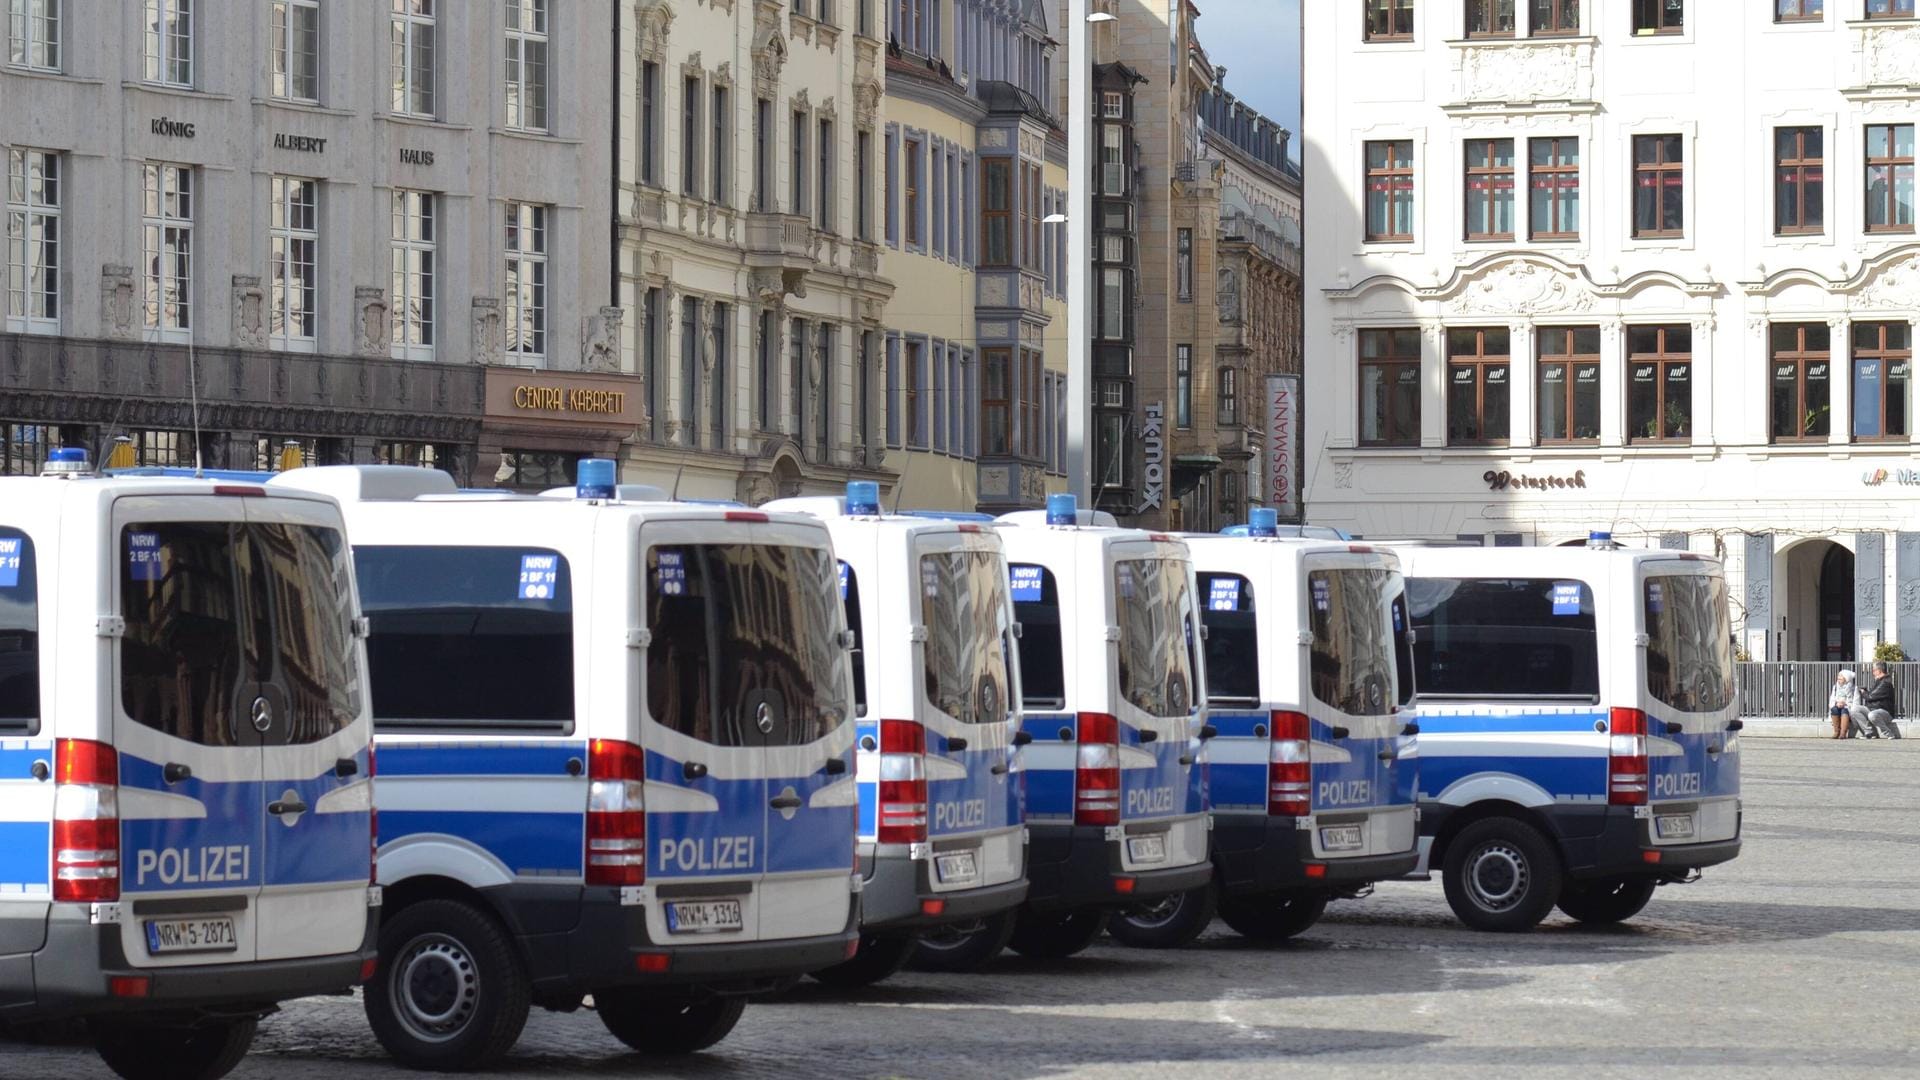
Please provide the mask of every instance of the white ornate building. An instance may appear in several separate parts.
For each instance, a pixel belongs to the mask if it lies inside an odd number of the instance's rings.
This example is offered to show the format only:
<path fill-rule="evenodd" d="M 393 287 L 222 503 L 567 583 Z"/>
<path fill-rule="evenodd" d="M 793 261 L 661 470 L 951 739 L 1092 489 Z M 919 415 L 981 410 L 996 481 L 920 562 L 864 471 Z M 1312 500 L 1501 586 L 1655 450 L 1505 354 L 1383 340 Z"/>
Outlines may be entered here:
<path fill-rule="evenodd" d="M 1566 544 L 1608 527 L 1625 543 L 1689 548 L 1727 559 L 1742 643 L 1755 658 L 1858 659 L 1883 639 L 1920 654 L 1920 427 L 1913 418 L 1912 337 L 1920 309 L 1920 248 L 1914 229 L 1914 126 L 1920 122 L 1920 22 L 1877 0 L 1782 5 L 1668 0 L 1658 4 L 1345 0 L 1304 5 L 1307 94 L 1305 172 L 1314 203 L 1306 220 L 1307 499 L 1309 519 L 1369 536 L 1462 539 L 1495 544 Z"/>

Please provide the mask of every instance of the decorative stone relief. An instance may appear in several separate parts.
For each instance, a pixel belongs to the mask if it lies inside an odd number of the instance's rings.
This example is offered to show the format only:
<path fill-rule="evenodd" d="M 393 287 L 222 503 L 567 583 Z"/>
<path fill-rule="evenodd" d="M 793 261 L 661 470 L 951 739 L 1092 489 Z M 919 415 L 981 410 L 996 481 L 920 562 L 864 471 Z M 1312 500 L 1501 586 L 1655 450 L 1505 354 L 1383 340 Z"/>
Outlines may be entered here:
<path fill-rule="evenodd" d="M 863 128 L 873 128 L 876 124 L 883 91 L 879 83 L 871 80 L 861 80 L 854 85 L 854 111 L 856 125 Z"/>
<path fill-rule="evenodd" d="M 602 306 L 587 320 L 587 329 L 582 341 L 581 371 L 617 373 L 620 369 L 619 348 L 623 318 L 623 309 L 617 306 Z"/>
<path fill-rule="evenodd" d="M 715 85 L 723 87 L 731 87 L 733 82 L 731 60 L 720 64 L 715 70 L 712 77 L 712 81 Z"/>
<path fill-rule="evenodd" d="M 1876 309 L 1895 308 L 1911 309 L 1920 306 L 1920 254 L 1916 254 L 1884 268 L 1849 298 L 1849 309 L 1872 308 Z"/>
<path fill-rule="evenodd" d="M 390 309 L 384 288 L 377 286 L 356 286 L 354 291 L 355 317 L 354 354 L 361 357 L 383 357 L 390 355 L 392 338 L 390 319 Z"/>
<path fill-rule="evenodd" d="M 1856 627 L 1862 631 L 1879 628 L 1884 617 L 1885 534 L 1877 532 L 1855 533 L 1855 587 L 1854 606 Z"/>
<path fill-rule="evenodd" d="M 1353 465 L 1349 462 L 1341 462 L 1334 465 L 1334 486 L 1338 489 L 1346 490 L 1352 488 Z"/>
<path fill-rule="evenodd" d="M 718 356 L 720 338 L 722 328 L 716 314 L 719 305 L 712 301 L 704 301 L 700 304 L 701 310 L 700 315 L 702 331 L 700 342 L 700 360 L 703 385 L 711 382 L 713 370 Z"/>
<path fill-rule="evenodd" d="M 1587 100 L 1591 95 L 1590 47 L 1583 43 L 1562 42 L 1467 46 L 1460 51 L 1460 97 L 1466 101 L 1529 102 Z"/>
<path fill-rule="evenodd" d="M 237 349 L 264 349 L 267 345 L 267 332 L 264 309 L 265 295 L 259 276 L 234 275 L 232 279 L 232 298 L 231 311 L 233 343 Z"/>
<path fill-rule="evenodd" d="M 675 17 L 671 0 L 643 0 L 637 11 L 638 53 L 645 58 L 661 62 L 665 57 L 672 23 Z"/>
<path fill-rule="evenodd" d="M 1900 21 L 1860 27 L 1862 62 L 1862 82 L 1869 86 L 1920 86 L 1920 24 Z"/>
<path fill-rule="evenodd" d="M 703 73 L 703 53 L 699 50 L 694 50 L 686 55 L 681 64 L 683 75 L 690 78 Z"/>
<path fill-rule="evenodd" d="M 797 112 L 810 112 L 812 107 L 808 88 L 802 87 L 791 98 L 791 110 Z"/>
<path fill-rule="evenodd" d="M 1001 128 L 981 128 L 977 135 L 978 145 L 984 149 L 1004 149 L 1011 146 L 1011 136 L 1008 130 Z"/>
<path fill-rule="evenodd" d="M 1537 263 L 1515 260 L 1500 265 L 1464 287 L 1449 303 L 1450 310 L 1460 314 L 1531 314 L 1587 311 L 1593 300 L 1574 278 Z"/>
<path fill-rule="evenodd" d="M 795 39 L 811 44 L 813 40 L 813 30 L 815 23 L 812 18 L 804 14 L 797 7 L 790 12 L 789 21 L 789 33 Z"/>
<path fill-rule="evenodd" d="M 134 272 L 131 266 L 109 264 L 102 267 L 101 292 L 101 304 L 102 322 L 108 338 L 118 340 L 134 340 L 139 330 L 134 289 Z"/>
<path fill-rule="evenodd" d="M 500 299 L 491 297 L 474 297 L 471 301 L 470 313 L 471 353 L 473 362 L 485 365 L 500 365 L 505 363 L 504 342 L 504 324 Z"/>
<path fill-rule="evenodd" d="M 1006 275 L 981 275 L 978 279 L 979 306 L 1004 308 L 1011 304 L 1010 288 Z"/>

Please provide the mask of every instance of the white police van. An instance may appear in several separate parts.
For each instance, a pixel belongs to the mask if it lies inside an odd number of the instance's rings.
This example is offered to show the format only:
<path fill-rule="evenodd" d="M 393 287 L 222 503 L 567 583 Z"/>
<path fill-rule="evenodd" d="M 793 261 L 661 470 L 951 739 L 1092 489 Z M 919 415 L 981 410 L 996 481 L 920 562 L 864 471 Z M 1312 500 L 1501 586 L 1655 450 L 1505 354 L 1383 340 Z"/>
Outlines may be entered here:
<path fill-rule="evenodd" d="M 1019 657 L 1023 731 L 1031 742 L 1020 751 L 1029 835 L 1029 891 L 1008 944 L 1027 956 L 1065 957 L 1083 950 L 1102 932 L 1113 909 L 1197 889 L 1211 879 L 1203 749 L 1213 730 L 1206 725 L 1201 629 L 1186 545 L 1173 536 L 1112 527 L 1111 515 L 1077 509 L 1071 494 L 1048 498 L 1048 509 L 1004 515 L 998 525 L 1010 566 L 1010 587 L 1020 631 Z"/>
<path fill-rule="evenodd" d="M 999 951 L 1012 929 L 1014 912 L 1027 893 L 1024 815 L 1018 775 L 1012 769 L 1019 726 L 1017 672 L 1007 566 L 999 534 L 988 525 L 936 515 L 882 515 L 876 484 L 855 480 L 844 498 L 800 498 L 767 503 L 764 509 L 811 513 L 824 519 L 833 536 L 847 621 L 855 637 L 854 670 L 860 821 L 863 932 L 860 953 L 850 962 L 814 974 L 824 982 L 854 986 L 883 979 L 917 954 L 919 966 L 945 970 L 977 969 Z"/>
<path fill-rule="evenodd" d="M 1555 906 L 1581 922 L 1617 922 L 1640 912 L 1659 884 L 1692 880 L 1703 868 L 1733 859 L 1740 849 L 1740 747 L 1726 584 L 1718 561 L 1685 551 L 1617 549 L 1605 533 L 1595 533 L 1588 548 L 1403 548 L 1420 730 L 1421 872 L 1440 867 L 1449 904 L 1462 922 L 1482 930 L 1532 928 Z"/>
<path fill-rule="evenodd" d="M 737 1023 L 747 995 L 851 958 L 859 935 L 850 643 L 841 613 L 829 533 L 814 517 L 672 503 L 620 503 L 610 460 L 581 462 L 579 500 L 457 492 L 444 472 L 410 467 L 347 466 L 292 470 L 271 483 L 337 493 L 347 519 L 367 614 L 374 717 L 382 768 L 378 829 L 387 912 L 380 940 L 381 969 L 366 992 L 368 1019 L 383 1045 L 404 1064 L 442 1069 L 481 1067 L 507 1053 L 533 1005 L 570 1010 L 589 995 L 609 1032 L 644 1053 L 687 1053 L 716 1043 Z"/>
<path fill-rule="evenodd" d="M 57 450 L 42 477 L 0 479 L 0 1022 L 87 1017 L 101 1055 L 120 1076 L 210 1079 L 229 1072 L 247 1051 L 258 1019 L 284 999 L 346 990 L 372 975 L 379 891 L 371 885 L 372 734 L 352 570 L 339 508 L 328 498 L 207 480 L 97 477 L 78 448 Z"/>
<path fill-rule="evenodd" d="M 1317 921 L 1331 898 L 1359 895 L 1377 881 L 1405 876 L 1416 865 L 1415 740 L 1419 730 L 1404 707 L 1413 689 L 1401 672 L 1408 644 L 1399 563 L 1393 555 L 1361 544 L 1276 538 L 1275 511 L 1261 508 L 1245 536 L 1188 536 L 1207 636 L 1208 722 L 1219 733 L 1209 748 L 1209 792 L 1214 824 L 1212 849 L 1220 915 L 1237 933 L 1269 941 L 1294 936 Z M 1156 929 L 1210 910 L 1210 900 L 1191 894 L 1115 920 L 1111 932 L 1124 939 L 1139 928 Z"/>

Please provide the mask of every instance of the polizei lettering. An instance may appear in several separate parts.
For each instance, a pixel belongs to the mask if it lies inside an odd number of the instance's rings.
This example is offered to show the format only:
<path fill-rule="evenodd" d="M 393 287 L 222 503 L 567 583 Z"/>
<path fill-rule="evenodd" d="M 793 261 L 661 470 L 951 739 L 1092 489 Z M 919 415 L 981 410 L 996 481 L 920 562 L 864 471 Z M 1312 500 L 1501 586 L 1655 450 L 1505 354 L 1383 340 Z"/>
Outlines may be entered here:
<path fill-rule="evenodd" d="M 204 884 L 246 882 L 250 877 L 251 851 L 249 846 L 234 845 L 220 847 L 143 849 L 137 852 L 135 886 L 146 885 L 151 878 L 163 885 Z"/>
<path fill-rule="evenodd" d="M 1175 791 L 1171 786 L 1147 789 L 1134 789 L 1126 792 L 1126 812 L 1129 816 L 1160 813 L 1169 813 L 1175 811 Z"/>
<path fill-rule="evenodd" d="M 661 839 L 658 850 L 658 857 L 662 871 L 677 869 L 687 871 L 749 870 L 753 868 L 755 838 L 751 836 L 711 837 L 709 838 Z"/>
<path fill-rule="evenodd" d="M 934 809 L 934 827 L 936 831 L 984 826 L 987 821 L 987 804 L 985 799 L 936 803 Z"/>
<path fill-rule="evenodd" d="M 1317 801 L 1322 805 L 1368 805 L 1372 804 L 1371 781 L 1365 780 L 1350 780 L 1348 781 L 1328 781 L 1320 783 L 1317 790 Z"/>
<path fill-rule="evenodd" d="M 1702 790 L 1702 774 L 1698 772 L 1684 772 L 1686 773 L 1657 774 L 1654 778 L 1654 794 L 1656 798 L 1665 797 L 1698 796 Z"/>

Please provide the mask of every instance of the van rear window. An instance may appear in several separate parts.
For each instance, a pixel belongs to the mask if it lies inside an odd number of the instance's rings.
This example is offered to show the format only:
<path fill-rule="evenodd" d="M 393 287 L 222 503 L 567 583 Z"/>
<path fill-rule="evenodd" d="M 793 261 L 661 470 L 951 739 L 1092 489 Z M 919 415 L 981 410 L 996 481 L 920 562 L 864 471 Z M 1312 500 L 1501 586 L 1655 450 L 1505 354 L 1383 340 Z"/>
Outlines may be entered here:
<path fill-rule="evenodd" d="M 1733 702 L 1735 689 L 1730 618 L 1725 580 L 1718 576 L 1692 575 L 1649 577 L 1644 584 L 1645 623 L 1648 636 L 1647 661 L 1648 692 L 1656 699 L 1683 712 L 1721 712 Z"/>
<path fill-rule="evenodd" d="M 1209 701 L 1234 704 L 1256 704 L 1260 700 L 1258 656 L 1259 646 L 1255 600 L 1250 581 L 1237 574 L 1202 572 L 1197 575 L 1199 593 L 1205 600 L 1201 618 L 1208 631 L 1205 646 Z"/>
<path fill-rule="evenodd" d="M 1369 569 L 1314 570 L 1308 574 L 1309 622 L 1312 640 L 1309 661 L 1309 689 L 1314 699 L 1352 716 L 1380 716 L 1389 714 L 1397 702 L 1394 687 L 1397 639 L 1392 627 L 1392 608 L 1400 592 L 1398 578 L 1392 571 Z"/>
<path fill-rule="evenodd" d="M 842 622 L 838 608 L 837 565 L 826 550 L 784 545 L 728 543 L 654 546 L 647 548 L 645 599 L 651 642 L 646 651 L 646 706 L 654 721 L 695 739 L 721 746 L 804 745 L 828 736 L 852 714 L 852 694 L 845 653 L 836 638 Z"/>
<path fill-rule="evenodd" d="M 1413 660 L 1416 690 L 1424 697 L 1598 700 L 1598 647 L 1592 589 L 1583 582 L 1565 578 L 1485 579 L 1422 577 L 1406 580 L 1407 597 L 1415 633 Z"/>
<path fill-rule="evenodd" d="M 1028 709 L 1059 709 L 1065 706 L 1064 671 L 1060 599 L 1056 580 L 1049 569 L 1035 564 L 1013 564 L 1010 568 L 1010 581 L 1015 617 L 1021 628 L 1019 655 L 1023 706 Z"/>
<path fill-rule="evenodd" d="M 371 624 L 368 651 L 376 727 L 384 729 L 456 728 L 570 730 L 574 717 L 574 643 L 571 574 L 567 559 L 554 550 L 532 547 L 360 546 L 354 552 L 363 607 Z"/>
<path fill-rule="evenodd" d="M 39 709 L 37 574 L 32 541 L 19 531 L 0 526 L 0 730 L 12 734 L 34 734 L 38 731 Z"/>
<path fill-rule="evenodd" d="M 924 647 L 925 693 L 928 702 L 938 710 L 961 721 L 980 724 L 1006 721 L 1009 701 L 1010 677 L 1007 661 L 1008 619 L 1002 599 L 999 557 L 987 552 L 947 552 L 920 556 L 921 619 L 928 635 Z"/>
<path fill-rule="evenodd" d="M 1188 563 L 1175 559 L 1120 560 L 1114 564 L 1117 621 L 1119 625 L 1118 670 L 1120 695 L 1133 706 L 1156 718 L 1188 716 L 1198 704 L 1193 646 L 1197 640 L 1196 614 L 1189 590 Z"/>

